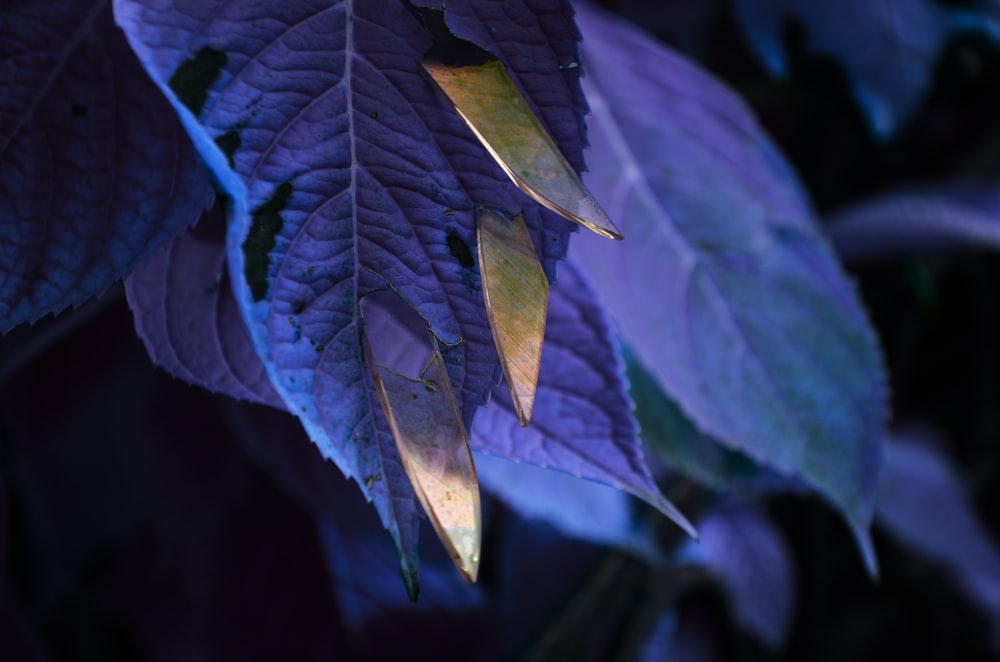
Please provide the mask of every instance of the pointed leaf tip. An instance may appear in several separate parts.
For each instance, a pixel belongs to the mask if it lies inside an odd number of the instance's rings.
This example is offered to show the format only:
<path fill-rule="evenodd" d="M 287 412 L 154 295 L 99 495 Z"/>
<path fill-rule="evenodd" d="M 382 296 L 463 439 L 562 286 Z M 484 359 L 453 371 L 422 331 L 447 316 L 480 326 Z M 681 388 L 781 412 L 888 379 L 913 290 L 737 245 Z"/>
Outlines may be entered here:
<path fill-rule="evenodd" d="M 548 303 L 549 285 L 522 216 L 509 219 L 498 211 L 485 207 L 480 209 L 477 222 L 479 259 L 485 304 L 494 341 L 521 426 L 526 426 L 530 421 L 535 398 L 544 337 Z"/>
<path fill-rule="evenodd" d="M 443 360 L 434 338 L 416 312 L 403 305 L 394 294 L 383 292 L 367 296 L 362 303 L 365 325 L 365 348 L 368 362 L 380 403 L 389 425 L 405 471 L 420 502 L 440 539 L 464 578 L 471 583 L 475 582 L 478 572 L 481 542 L 481 516 L 479 486 L 466 432 Z M 415 335 L 423 335 L 422 343 L 402 343 Z M 412 599 L 417 592 L 403 574 Z M 404 345 L 408 351 L 398 351 Z"/>
<path fill-rule="evenodd" d="M 623 239 L 621 232 L 587 189 L 525 100 L 502 64 L 495 60 L 479 65 L 453 67 L 428 59 L 422 65 L 469 128 L 519 189 L 545 207 L 598 234 L 616 240 Z"/>

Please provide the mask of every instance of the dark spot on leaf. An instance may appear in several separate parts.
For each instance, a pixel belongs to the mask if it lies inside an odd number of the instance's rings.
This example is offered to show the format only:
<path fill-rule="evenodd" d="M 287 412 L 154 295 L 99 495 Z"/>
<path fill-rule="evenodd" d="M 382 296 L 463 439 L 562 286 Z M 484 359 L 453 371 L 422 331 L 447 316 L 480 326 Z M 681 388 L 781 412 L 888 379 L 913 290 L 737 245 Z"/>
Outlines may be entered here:
<path fill-rule="evenodd" d="M 88 107 L 83 104 L 71 104 L 71 112 L 74 117 L 85 117 L 88 111 Z"/>
<path fill-rule="evenodd" d="M 473 257 L 470 248 L 467 243 L 454 233 L 448 233 L 446 240 L 450 254 L 457 260 L 462 267 L 467 268 L 473 267 L 474 263 Z"/>
<path fill-rule="evenodd" d="M 181 102 L 195 115 L 199 115 L 206 100 L 208 89 L 218 77 L 221 70 L 226 64 L 228 59 L 224 53 L 208 47 L 203 47 L 193 57 L 186 60 L 178 66 L 168 83 L 170 88 Z"/>
<path fill-rule="evenodd" d="M 457 212 L 453 209 L 446 209 L 444 213 L 447 216 L 454 216 Z"/>
<path fill-rule="evenodd" d="M 304 310 L 306 306 L 306 302 L 302 301 L 294 301 L 291 306 L 291 311 L 294 315 L 298 315 Z"/>
<path fill-rule="evenodd" d="M 237 130 L 232 129 L 214 139 L 216 144 L 226 156 L 228 162 L 231 168 L 235 167 L 233 156 L 235 152 L 241 145 L 241 138 L 240 134 Z"/>
<path fill-rule="evenodd" d="M 267 274 L 270 264 L 269 252 L 275 247 L 275 238 L 282 228 L 283 222 L 280 212 L 285 209 L 292 191 L 291 183 L 285 182 L 277 186 L 272 197 L 254 212 L 252 225 L 242 246 L 244 257 L 244 274 L 251 291 L 254 301 L 259 302 L 264 298 L 268 290 Z"/>
<path fill-rule="evenodd" d="M 370 114 L 371 118 L 376 119 L 378 118 L 378 112 L 376 111 L 372 111 Z"/>

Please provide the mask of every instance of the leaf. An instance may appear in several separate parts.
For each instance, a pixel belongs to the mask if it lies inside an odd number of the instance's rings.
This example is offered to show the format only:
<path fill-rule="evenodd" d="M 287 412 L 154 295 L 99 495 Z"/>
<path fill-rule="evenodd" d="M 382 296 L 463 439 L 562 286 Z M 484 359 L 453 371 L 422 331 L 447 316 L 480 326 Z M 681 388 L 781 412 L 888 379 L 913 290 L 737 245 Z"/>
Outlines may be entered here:
<path fill-rule="evenodd" d="M 758 465 L 744 454 L 726 447 L 714 439 L 700 432 L 677 405 L 664 394 L 656 381 L 625 348 L 626 373 L 629 384 L 629 393 L 635 404 L 635 416 L 644 444 L 664 462 L 705 486 L 720 492 L 731 492 L 742 488 L 761 489 L 773 487 L 787 487 L 789 481 Z"/>
<path fill-rule="evenodd" d="M 126 292 L 136 325 L 136 329 L 154 363 L 172 375 L 192 384 L 239 399 L 284 409 L 284 404 L 273 388 L 261 362 L 256 354 L 231 292 L 225 265 L 224 220 L 221 206 L 217 205 L 204 213 L 197 229 L 184 234 L 156 253 L 146 265 L 138 267 L 126 280 Z"/>
<path fill-rule="evenodd" d="M 475 235 L 474 209 L 481 203 L 523 215 L 549 274 L 564 252 L 569 225 L 531 202 L 511 184 L 421 72 L 420 63 L 431 42 L 416 17 L 402 3 L 387 0 L 359 3 L 300 0 L 262 8 L 228 0 L 210 2 L 118 0 L 115 14 L 148 71 L 175 106 L 201 155 L 232 200 L 227 241 L 230 274 L 237 302 L 273 384 L 325 455 L 358 482 L 396 541 L 411 589 L 415 590 L 417 508 L 361 354 L 360 300 L 375 290 L 390 288 L 419 313 L 446 350 L 442 352 L 466 427 L 494 382 L 497 364 L 471 248 Z M 576 46 L 572 21 L 538 24 L 529 3 L 491 27 L 504 30 L 518 26 L 511 39 Z M 504 62 L 518 81 L 531 81 L 534 90 L 575 81 L 576 72 L 519 70 L 516 63 Z M 575 106 L 548 107 L 548 113 L 579 127 Z M 578 146 L 563 144 L 555 137 L 572 162 L 579 162 Z M 449 12 L 462 9 L 458 2 L 449 4 Z"/>
<path fill-rule="evenodd" d="M 497 211 L 484 208 L 478 214 L 477 241 L 484 300 L 493 336 L 510 394 L 520 422 L 524 426 L 528 425 L 532 414 L 543 345 L 549 293 L 549 285 L 521 216 L 509 219 Z"/>
<path fill-rule="evenodd" d="M 870 521 L 887 411 L 886 386 L 878 346 L 855 292 L 817 230 L 812 214 L 789 170 L 744 106 L 716 81 L 634 30 L 581 7 L 577 18 L 586 37 L 587 92 L 593 111 L 589 134 L 593 147 L 588 185 L 612 216 L 622 219 L 628 242 L 594 242 L 584 233 L 574 241 L 571 258 L 585 270 L 633 355 L 701 432 L 761 464 L 799 478 L 822 493 L 844 513 L 863 539 Z"/>
<path fill-rule="evenodd" d="M 529 427 L 521 427 L 508 391 L 502 389 L 495 393 L 491 405 L 480 413 L 472 432 L 473 448 L 482 452 L 604 483 L 639 497 L 654 506 L 693 536 L 695 531 L 688 521 L 660 492 L 646 466 L 631 411 L 632 405 L 625 392 L 622 361 L 613 344 L 607 318 L 595 301 L 591 286 L 571 263 L 563 263 L 558 284 L 551 290 L 548 319 L 533 420 Z"/>
<path fill-rule="evenodd" d="M 625 492 L 600 483 L 581 479 L 571 475 L 511 461 L 502 457 L 477 452 L 475 460 L 478 473 L 483 488 L 500 499 L 513 510 L 530 519 L 544 521 L 564 535 L 588 542 L 616 547 L 653 561 L 659 561 L 661 554 L 651 536 L 652 531 L 637 520 L 631 497 Z"/>
<path fill-rule="evenodd" d="M 1000 250 L 1000 221 L 996 218 L 1000 207 L 1000 189 L 989 187 L 958 184 L 919 190 L 907 190 L 884 194 L 852 205 L 829 216 L 826 229 L 839 254 L 844 260 L 852 262 L 888 258 L 917 251 L 939 251 L 951 248 L 978 247 Z"/>
<path fill-rule="evenodd" d="M 212 201 L 212 190 L 197 165 L 194 150 L 169 107 L 142 70 L 113 21 L 108 3 L 100 0 L 56 3 L 33 0 L 6 4 L 0 11 L 0 62 L 0 88 L 3 92 L 0 108 L 0 226 L 0 333 L 81 302 L 102 292 L 192 223 Z"/>
<path fill-rule="evenodd" d="M 491 60 L 479 65 L 449 66 L 433 60 L 425 60 L 423 66 L 450 101 L 471 130 L 518 188 L 541 204 L 568 219 L 610 239 L 622 239 L 621 234 L 590 194 L 523 98 L 499 61 Z"/>
<path fill-rule="evenodd" d="M 948 6 L 933 0 L 882 0 L 874 3 L 857 0 L 835 3 L 814 2 L 810 0 L 740 0 L 736 3 L 740 25 L 757 54 L 774 76 L 789 76 L 790 63 L 782 41 L 789 21 L 796 20 L 804 30 L 805 47 L 810 53 L 838 59 L 855 86 L 855 94 L 876 133 L 884 137 L 894 134 L 917 108 L 930 86 L 935 62 L 945 43 L 958 30 L 973 30 L 995 33 L 996 10 Z"/>
<path fill-rule="evenodd" d="M 965 488 L 945 457 L 923 440 L 911 435 L 897 435 L 887 447 L 886 461 L 879 487 L 876 514 L 876 522 L 909 548 L 943 565 L 953 576 L 969 597 L 985 611 L 992 626 L 994 650 L 1000 650 L 1000 548 L 978 516 Z"/>
<path fill-rule="evenodd" d="M 477 640 L 473 633 L 483 631 L 485 599 L 484 592 L 477 586 L 466 584 L 455 572 L 448 558 L 442 554 L 435 556 L 432 548 L 422 547 L 422 573 L 421 600 L 414 605 L 399 588 L 395 570 L 398 562 L 386 540 L 379 521 L 356 494 L 347 494 L 347 485 L 339 485 L 342 508 L 317 522 L 331 577 L 331 586 L 349 631 L 362 643 L 378 636 L 371 631 L 380 625 L 384 628 L 388 622 L 399 628 L 408 621 L 429 622 L 430 618 L 437 619 L 443 630 L 439 643 L 443 650 L 472 645 Z"/>
<path fill-rule="evenodd" d="M 480 559 L 482 532 L 479 485 L 467 435 L 436 339 L 423 326 L 421 318 L 392 293 L 382 292 L 367 295 L 361 303 L 365 326 L 364 341 L 366 361 L 404 469 L 423 509 L 459 570 L 470 584 L 476 581 Z"/>
<path fill-rule="evenodd" d="M 698 523 L 702 539 L 697 543 L 689 543 L 680 555 L 684 562 L 705 565 L 720 581 L 730 599 L 735 619 L 771 649 L 779 649 L 788 636 L 796 603 L 794 570 L 791 553 L 778 531 L 760 514 L 748 508 L 729 505 L 719 508 Z"/>

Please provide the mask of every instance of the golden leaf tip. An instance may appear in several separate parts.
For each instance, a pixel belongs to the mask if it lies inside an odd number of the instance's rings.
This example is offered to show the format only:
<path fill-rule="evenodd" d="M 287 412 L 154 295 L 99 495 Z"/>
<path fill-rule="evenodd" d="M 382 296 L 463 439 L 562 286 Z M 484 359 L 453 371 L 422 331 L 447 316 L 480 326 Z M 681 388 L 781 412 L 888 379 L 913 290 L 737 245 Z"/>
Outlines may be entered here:
<path fill-rule="evenodd" d="M 418 319 L 402 320 L 412 312 L 394 305 L 394 299 L 376 303 L 376 296 L 368 295 L 362 309 L 365 320 L 365 350 L 377 395 L 393 436 L 402 464 L 417 497 L 442 543 L 465 579 L 473 582 L 477 576 L 481 542 L 481 510 L 478 480 L 465 428 L 437 342 L 426 327 L 422 328 L 424 342 L 413 347 L 405 356 L 394 352 L 401 334 L 410 334 L 424 323 Z M 392 366 L 381 365 L 380 360 L 393 362 Z"/>
<path fill-rule="evenodd" d="M 541 205 L 588 229 L 611 239 L 622 239 L 622 234 L 591 194 L 526 101 L 501 62 L 494 60 L 478 65 L 452 67 L 427 58 L 422 65 L 458 114 L 488 152 L 518 188 Z"/>
<path fill-rule="evenodd" d="M 484 207 L 479 210 L 477 225 L 479 258 L 485 305 L 495 344 L 519 422 L 525 427 L 530 423 L 537 386 L 547 313 L 549 285 L 522 216 L 518 215 L 511 219 L 491 208 Z"/>

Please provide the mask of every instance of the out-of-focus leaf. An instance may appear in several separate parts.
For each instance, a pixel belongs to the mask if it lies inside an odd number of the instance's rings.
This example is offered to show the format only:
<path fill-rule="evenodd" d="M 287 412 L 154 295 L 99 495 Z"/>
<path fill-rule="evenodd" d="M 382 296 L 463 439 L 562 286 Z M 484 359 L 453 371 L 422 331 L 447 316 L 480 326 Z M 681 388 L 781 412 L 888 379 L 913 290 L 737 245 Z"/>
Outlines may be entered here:
<path fill-rule="evenodd" d="M 0 12 L 0 174 L 0 332 L 79 303 L 100 293 L 192 223 L 211 202 L 213 193 L 196 162 L 195 152 L 170 107 L 150 81 L 113 22 L 109 4 L 101 0 L 56 3 L 36 0 L 4 4 Z"/>
<path fill-rule="evenodd" d="M 381 523 L 359 495 L 346 493 L 350 486 L 341 480 L 338 485 L 341 508 L 317 523 L 331 576 L 331 587 L 336 597 L 347 628 L 361 642 L 375 638 L 371 629 L 391 623 L 399 625 L 407 619 L 422 622 L 424 627 L 438 627 L 442 650 L 466 650 L 476 642 L 488 620 L 484 616 L 485 597 L 480 587 L 464 582 L 445 554 L 432 552 L 429 546 L 421 546 L 421 598 L 415 605 L 399 587 L 395 569 L 399 565 L 391 546 L 387 544 Z"/>
<path fill-rule="evenodd" d="M 865 538 L 871 515 L 887 414 L 886 387 L 878 345 L 855 292 L 817 228 L 810 209 L 789 170 L 743 104 L 715 80 L 630 27 L 581 7 L 577 18 L 585 35 L 586 89 L 593 112 L 589 134 L 593 146 L 587 182 L 605 208 L 622 222 L 628 242 L 595 242 L 583 233 L 574 241 L 571 256 L 589 276 L 633 355 L 703 433 L 771 468 L 796 477 L 820 491 L 845 514 L 858 533 L 870 565 L 874 562 Z"/>
<path fill-rule="evenodd" d="M 985 611 L 992 627 L 994 649 L 1000 650 L 1000 549 L 978 518 L 961 482 L 948 465 L 947 459 L 927 444 L 898 434 L 887 447 L 885 466 L 879 486 L 875 521 L 911 549 L 944 565 L 971 599 Z"/>
<path fill-rule="evenodd" d="M 727 659 L 725 644 L 719 640 L 717 629 L 710 623 L 697 618 L 684 619 L 674 611 L 666 611 L 658 617 L 651 630 L 649 638 L 636 660 L 640 662 L 661 662 L 665 660 L 672 662 L 716 662 Z"/>
<path fill-rule="evenodd" d="M 693 536 L 694 531 L 687 519 L 660 493 L 645 463 L 631 411 L 632 405 L 625 392 L 622 360 L 612 339 L 607 317 L 595 301 L 591 286 L 570 262 L 560 266 L 559 282 L 551 291 L 548 319 L 533 420 L 529 427 L 521 428 L 508 392 L 502 389 L 495 393 L 491 406 L 480 412 L 472 434 L 474 448 L 490 454 L 599 481 L 630 493 L 653 505 Z"/>
<path fill-rule="evenodd" d="M 356 480 L 374 503 L 399 548 L 406 576 L 414 582 L 417 510 L 411 487 L 398 469 L 399 459 L 362 358 L 359 300 L 374 290 L 390 287 L 420 314 L 446 349 L 443 354 L 466 426 L 493 384 L 497 361 L 489 332 L 473 250 L 476 205 L 491 205 L 524 216 L 549 275 L 564 252 L 569 224 L 531 202 L 503 175 L 419 67 L 431 43 L 427 32 L 404 4 L 391 0 L 358 3 L 299 0 L 265 7 L 227 0 L 154 2 L 143 0 L 117 0 L 115 14 L 144 65 L 177 109 L 203 158 L 232 199 L 227 256 L 236 300 L 275 388 L 325 454 Z M 575 54 L 576 32 L 569 16 L 542 24 L 529 2 L 482 29 L 504 31 L 513 46 L 522 42 L 547 47 L 549 62 Z M 578 71 L 519 69 L 517 62 L 504 61 L 528 92 L 570 85 Z M 579 107 L 540 100 L 536 107 L 580 130 Z M 567 145 L 555 138 L 573 164 L 580 163 L 581 136 Z M 448 13 L 463 9 L 458 2 L 449 4 Z"/>
<path fill-rule="evenodd" d="M 632 552 L 653 561 L 659 561 L 660 556 L 651 537 L 652 529 L 643 525 L 636 516 L 631 497 L 625 492 L 600 483 L 482 453 L 476 453 L 476 466 L 482 486 L 514 510 L 527 518 L 545 521 L 567 536 Z"/>
<path fill-rule="evenodd" d="M 726 447 L 703 433 L 684 415 L 679 406 L 665 395 L 657 382 L 625 348 L 625 359 L 630 395 L 634 402 L 636 419 L 642 440 L 662 461 L 709 488 L 721 491 L 730 491 L 768 480 L 769 472 L 742 453 Z"/>
<path fill-rule="evenodd" d="M 700 542 L 688 544 L 679 556 L 687 562 L 705 565 L 720 581 L 729 597 L 736 620 L 770 648 L 777 649 L 784 643 L 790 629 L 796 601 L 794 571 L 791 554 L 777 530 L 760 514 L 748 508 L 729 505 L 715 510 L 699 522 Z"/>
<path fill-rule="evenodd" d="M 838 59 L 856 87 L 855 94 L 876 132 L 884 136 L 894 133 L 908 118 L 922 100 L 931 81 L 935 61 L 947 39 L 958 30 L 981 30 L 996 33 L 997 9 L 946 6 L 934 0 L 880 0 L 876 2 L 849 0 L 833 3 L 808 0 L 739 0 L 736 4 L 741 25 L 757 54 L 774 76 L 789 75 L 789 61 L 783 44 L 789 24 L 794 20 L 804 29 L 804 45 L 808 52 Z"/>
<path fill-rule="evenodd" d="M 284 404 L 273 388 L 242 321 L 230 290 L 224 250 L 224 220 L 221 207 L 217 205 L 203 215 L 198 228 L 179 237 L 155 254 L 146 265 L 138 267 L 126 281 L 126 293 L 135 320 L 137 333 L 144 343 L 153 362 L 174 376 L 214 392 L 222 392 L 235 398 L 284 408 Z"/>
<path fill-rule="evenodd" d="M 960 247 L 982 247 L 1000 251 L 1000 187 L 960 185 L 935 189 L 891 193 L 858 203 L 830 215 L 826 229 L 840 256 L 847 261 L 862 261 L 889 258 L 914 251 L 937 251 Z"/>

